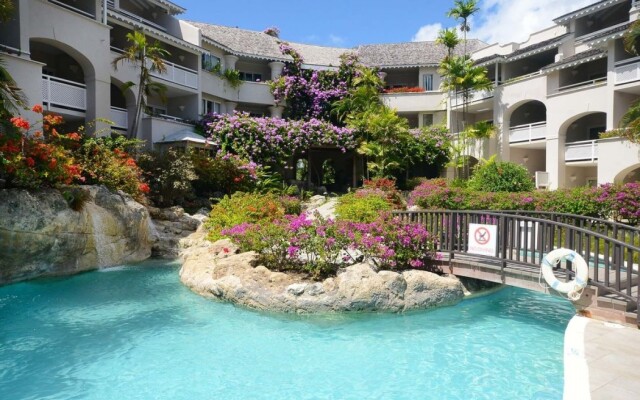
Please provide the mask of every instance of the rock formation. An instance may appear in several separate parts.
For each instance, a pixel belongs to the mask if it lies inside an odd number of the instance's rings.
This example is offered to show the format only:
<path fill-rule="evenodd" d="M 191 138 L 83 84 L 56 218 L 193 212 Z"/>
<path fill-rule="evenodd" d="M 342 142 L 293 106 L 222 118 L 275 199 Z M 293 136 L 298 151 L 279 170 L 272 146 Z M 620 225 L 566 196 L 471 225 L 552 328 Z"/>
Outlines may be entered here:
<path fill-rule="evenodd" d="M 89 198 L 80 211 L 72 211 L 60 191 L 51 189 L 34 192 L 16 189 L 0 189 L 0 279 L 0 285 L 45 275 L 55 275 L 70 274 L 93 269 L 140 261 L 150 257 L 152 240 L 149 214 L 145 207 L 123 193 L 113 193 L 103 187 L 84 187 Z"/>

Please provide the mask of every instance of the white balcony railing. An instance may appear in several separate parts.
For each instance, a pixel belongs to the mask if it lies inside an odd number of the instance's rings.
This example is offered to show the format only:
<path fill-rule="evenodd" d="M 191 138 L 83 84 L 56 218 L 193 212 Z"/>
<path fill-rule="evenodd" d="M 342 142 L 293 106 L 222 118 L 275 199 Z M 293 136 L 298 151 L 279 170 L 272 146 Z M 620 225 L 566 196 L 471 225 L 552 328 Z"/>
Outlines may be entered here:
<path fill-rule="evenodd" d="M 471 92 L 468 99 L 468 103 L 474 102 L 493 97 L 494 95 L 494 89 L 489 89 L 491 90 L 475 91 Z M 462 93 L 457 93 L 454 99 L 454 105 L 460 105 L 464 104 L 464 97 Z"/>
<path fill-rule="evenodd" d="M 583 89 L 587 87 L 595 86 L 599 85 L 606 84 L 607 80 L 606 76 L 601 78 L 594 79 L 592 80 L 584 81 L 572 84 L 559 87 L 555 92 L 558 93 L 566 93 L 575 91 Z"/>
<path fill-rule="evenodd" d="M 115 107 L 111 107 L 110 112 L 110 119 L 113 123 L 113 128 L 128 129 L 128 113 L 126 109 Z"/>
<path fill-rule="evenodd" d="M 640 57 L 636 57 L 629 59 L 620 61 L 615 64 L 615 75 L 614 82 L 616 85 L 630 82 L 640 80 Z"/>
<path fill-rule="evenodd" d="M 589 141 L 584 141 L 569 143 L 565 144 L 565 162 L 578 161 L 583 161 L 594 162 L 598 160 L 598 140 L 587 140 Z"/>
<path fill-rule="evenodd" d="M 151 71 L 150 74 L 155 77 L 159 78 L 178 84 L 192 88 L 197 89 L 198 87 L 198 72 L 184 67 L 179 66 L 165 60 L 164 62 L 166 69 L 165 73 L 160 73 L 157 71 Z"/>
<path fill-rule="evenodd" d="M 43 75 L 42 80 L 42 91 L 43 103 L 44 103 L 50 106 L 59 106 L 79 110 L 86 111 L 86 85 L 76 82 L 54 77 L 47 75 Z"/>
<path fill-rule="evenodd" d="M 509 133 L 509 143 L 530 142 L 538 140 L 546 139 L 546 121 L 529 124 L 515 126 L 510 128 Z"/>

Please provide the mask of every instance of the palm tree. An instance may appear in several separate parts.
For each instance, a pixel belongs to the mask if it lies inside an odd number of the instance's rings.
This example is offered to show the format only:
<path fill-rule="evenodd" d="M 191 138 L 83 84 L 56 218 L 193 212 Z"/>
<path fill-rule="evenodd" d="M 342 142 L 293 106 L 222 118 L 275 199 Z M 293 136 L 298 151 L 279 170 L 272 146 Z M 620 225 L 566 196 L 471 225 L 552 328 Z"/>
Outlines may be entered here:
<path fill-rule="evenodd" d="M 164 100 L 164 95 L 167 89 L 163 84 L 151 80 L 150 72 L 155 72 L 162 73 L 166 72 L 166 68 L 163 57 L 169 55 L 169 52 L 163 49 L 158 42 L 149 43 L 144 33 L 138 31 L 134 31 L 127 34 L 127 39 L 131 44 L 123 53 L 115 58 L 112 62 L 114 69 L 117 69 L 118 63 L 128 62 L 134 66 L 140 68 L 139 80 L 137 84 L 138 88 L 138 96 L 136 102 L 135 116 L 129 136 L 134 138 L 137 137 L 137 130 L 142 111 L 146 109 L 148 95 L 157 94 Z M 130 81 L 125 83 L 121 89 L 124 91 L 136 85 L 136 83 Z"/>
<path fill-rule="evenodd" d="M 623 45 L 624 43 L 624 48 L 627 52 L 637 56 L 640 55 L 640 20 L 635 20 L 624 34 Z"/>
<path fill-rule="evenodd" d="M 441 88 L 445 91 L 456 94 L 461 94 L 463 99 L 462 116 L 462 127 L 458 126 L 457 131 L 461 133 L 460 139 L 462 143 L 463 148 L 466 148 L 466 136 L 465 132 L 467 128 L 466 123 L 469 99 L 473 91 L 483 90 L 487 90 L 491 88 L 493 84 L 487 76 L 487 72 L 486 68 L 480 66 L 476 66 L 472 60 L 465 56 L 454 56 L 445 59 L 441 62 L 439 72 L 442 76 Z M 467 166 L 465 165 L 465 174 L 467 171 Z"/>
<path fill-rule="evenodd" d="M 10 18 L 13 13 L 14 9 L 14 5 L 12 0 L 0 0 L 0 21 L 3 22 L 7 22 Z"/>
<path fill-rule="evenodd" d="M 21 90 L 17 85 L 15 81 L 8 71 L 5 66 L 4 60 L 0 57 L 0 121 L 5 122 L 7 120 L 6 116 L 11 115 L 16 112 L 21 108 L 24 108 L 27 102 L 26 98 Z M 14 8 L 13 2 L 10 0 L 0 0 L 0 22 L 5 22 L 9 20 L 13 14 Z"/>
<path fill-rule="evenodd" d="M 456 30 L 453 28 L 448 29 L 443 29 L 438 32 L 438 36 L 436 39 L 436 43 L 444 45 L 447 49 L 447 58 L 451 57 L 456 46 L 460 43 L 460 39 L 457 34 Z"/>
<path fill-rule="evenodd" d="M 479 10 L 477 6 L 477 0 L 454 0 L 454 7 L 447 12 L 447 16 L 461 21 L 460 25 L 460 29 L 463 33 L 464 54 L 467 55 L 466 46 L 466 35 L 470 30 L 469 22 L 469 18 Z"/>

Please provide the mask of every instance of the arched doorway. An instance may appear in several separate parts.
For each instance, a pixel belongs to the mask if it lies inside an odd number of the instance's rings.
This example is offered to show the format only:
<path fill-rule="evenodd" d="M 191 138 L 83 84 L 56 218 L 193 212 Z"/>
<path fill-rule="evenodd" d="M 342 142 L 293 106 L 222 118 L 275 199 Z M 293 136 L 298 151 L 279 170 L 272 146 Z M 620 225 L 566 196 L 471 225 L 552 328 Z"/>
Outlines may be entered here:
<path fill-rule="evenodd" d="M 597 182 L 598 170 L 598 145 L 599 135 L 606 130 L 606 121 L 607 115 L 603 112 L 593 112 L 579 115 L 566 122 L 562 127 L 560 134 L 564 134 L 565 141 L 564 152 L 564 159 L 566 167 L 565 174 L 565 179 L 566 187 L 591 186 L 595 186 Z"/>
<path fill-rule="evenodd" d="M 515 105 L 512 109 L 508 123 L 509 129 L 509 161 L 522 165 L 526 168 L 532 176 L 538 171 L 546 171 L 546 164 L 547 112 L 546 105 L 540 101 L 536 100 L 528 100 Z"/>

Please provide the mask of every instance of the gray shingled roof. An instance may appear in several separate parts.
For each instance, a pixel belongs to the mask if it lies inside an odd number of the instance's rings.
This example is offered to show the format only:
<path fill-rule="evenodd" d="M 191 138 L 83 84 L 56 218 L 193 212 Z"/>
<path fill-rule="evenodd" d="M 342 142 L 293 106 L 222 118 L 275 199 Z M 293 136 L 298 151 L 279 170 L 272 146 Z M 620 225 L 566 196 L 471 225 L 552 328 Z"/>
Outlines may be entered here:
<path fill-rule="evenodd" d="M 585 35 L 587 39 L 582 39 L 579 37 L 575 39 L 581 42 L 589 42 L 605 37 L 616 34 L 617 33 L 621 35 L 628 29 L 632 22 L 628 22 L 621 25 L 615 26 L 596 35 L 590 36 Z"/>
<path fill-rule="evenodd" d="M 357 47 L 357 53 L 361 61 L 366 65 L 391 68 L 396 67 L 408 67 L 429 66 L 438 65 L 443 58 L 447 55 L 447 50 L 445 46 L 436 43 L 432 41 L 427 41 L 423 42 L 411 42 L 391 44 L 383 44 L 365 45 Z M 487 44 L 477 39 L 469 39 L 467 42 L 467 51 L 470 53 L 487 46 Z M 463 47 L 461 44 L 456 53 L 462 53 Z"/>
<path fill-rule="evenodd" d="M 571 33 L 567 33 L 560 36 L 553 38 L 522 48 L 507 55 L 509 61 L 511 60 L 523 57 L 529 53 L 539 51 L 539 52 L 559 46 L 563 40 L 567 38 Z"/>
<path fill-rule="evenodd" d="M 329 66 L 339 66 L 340 62 L 340 55 L 350 52 L 354 52 L 354 50 L 345 48 L 326 47 L 314 45 L 295 43 L 289 43 L 291 47 L 295 49 L 302 57 L 304 61 L 304 64 L 310 65 Z"/>
<path fill-rule="evenodd" d="M 236 55 L 273 60 L 287 60 L 290 58 L 283 55 L 279 48 L 278 39 L 262 32 L 246 30 L 242 29 L 190 21 L 187 21 L 201 30 L 202 36 L 224 49 Z"/>
<path fill-rule="evenodd" d="M 566 68 L 605 57 L 607 56 L 607 51 L 600 49 L 592 49 L 587 51 L 581 52 L 544 67 L 541 69 L 544 71 L 548 71 Z"/>

